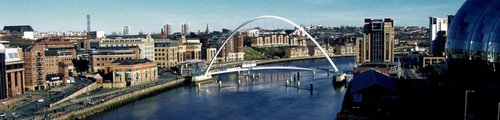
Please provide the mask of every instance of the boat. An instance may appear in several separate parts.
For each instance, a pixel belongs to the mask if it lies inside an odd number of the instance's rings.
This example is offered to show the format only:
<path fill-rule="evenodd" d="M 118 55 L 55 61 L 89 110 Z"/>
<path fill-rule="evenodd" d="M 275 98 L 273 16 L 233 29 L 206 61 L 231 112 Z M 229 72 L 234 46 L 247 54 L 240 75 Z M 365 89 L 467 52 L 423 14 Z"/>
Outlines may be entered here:
<path fill-rule="evenodd" d="M 243 68 L 249 68 L 257 66 L 256 62 L 254 61 L 243 61 L 242 65 L 240 66 Z"/>

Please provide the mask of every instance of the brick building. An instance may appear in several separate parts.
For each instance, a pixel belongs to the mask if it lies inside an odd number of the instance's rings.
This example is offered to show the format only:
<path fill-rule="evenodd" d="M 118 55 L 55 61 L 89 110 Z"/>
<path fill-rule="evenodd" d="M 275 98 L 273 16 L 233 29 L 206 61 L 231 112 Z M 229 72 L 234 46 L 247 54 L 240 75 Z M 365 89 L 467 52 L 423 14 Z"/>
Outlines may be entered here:
<path fill-rule="evenodd" d="M 66 79 L 70 73 L 74 72 L 74 68 L 72 60 L 77 58 L 75 43 L 76 41 L 62 38 L 64 37 L 49 37 L 38 41 L 34 45 L 27 48 L 24 53 L 25 67 L 25 85 L 27 89 L 32 90 L 43 90 L 53 85 L 58 85 L 62 82 L 64 85 Z M 48 84 L 50 83 L 60 83 L 58 84 Z M 66 71 L 69 73 L 61 73 Z"/>
<path fill-rule="evenodd" d="M 124 88 L 129 86 L 138 85 L 155 81 L 159 80 L 158 79 L 158 74 L 157 67 L 156 63 L 147 59 L 133 59 L 125 60 L 120 59 L 113 61 L 107 68 L 105 72 L 107 76 L 111 76 L 111 79 L 104 79 L 104 87 L 107 88 Z"/>

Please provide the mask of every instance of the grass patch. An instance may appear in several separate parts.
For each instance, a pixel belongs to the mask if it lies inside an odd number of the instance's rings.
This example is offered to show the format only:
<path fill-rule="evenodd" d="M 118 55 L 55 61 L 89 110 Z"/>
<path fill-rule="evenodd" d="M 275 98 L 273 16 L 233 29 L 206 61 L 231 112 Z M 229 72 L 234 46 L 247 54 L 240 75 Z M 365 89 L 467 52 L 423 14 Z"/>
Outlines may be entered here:
<path fill-rule="evenodd" d="M 262 59 L 266 58 L 266 56 L 260 52 L 256 50 L 251 47 L 245 47 L 244 50 L 245 55 L 244 56 L 245 60 L 255 60 Z"/>

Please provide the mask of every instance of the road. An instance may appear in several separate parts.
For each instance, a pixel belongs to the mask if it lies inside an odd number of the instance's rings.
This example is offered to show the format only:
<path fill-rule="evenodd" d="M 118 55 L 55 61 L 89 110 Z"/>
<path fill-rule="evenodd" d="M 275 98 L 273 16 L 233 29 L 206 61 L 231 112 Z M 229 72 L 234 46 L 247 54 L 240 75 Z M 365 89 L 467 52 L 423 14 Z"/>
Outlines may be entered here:
<path fill-rule="evenodd" d="M 84 79 L 79 78 L 75 78 L 75 83 L 73 84 L 69 84 L 63 87 L 59 87 L 53 88 L 49 90 L 37 91 L 30 91 L 25 93 L 25 95 L 27 95 L 28 102 L 24 104 L 19 106 L 15 106 L 13 110 L 15 114 L 19 115 L 21 117 L 34 115 L 34 113 L 38 113 L 39 112 L 44 111 L 44 109 L 48 108 L 49 104 L 56 101 L 61 99 L 70 94 L 76 92 L 78 87 L 82 87 L 87 85 L 91 83 L 91 81 Z M 12 112 L 10 112 L 11 114 L 7 114 L 6 118 L 10 118 L 13 117 Z M 38 102 L 39 99 L 43 99 L 43 102 Z M 34 96 L 40 96 L 38 97 L 32 97 Z"/>
<path fill-rule="evenodd" d="M 129 93 L 149 87 L 159 84 L 165 83 L 178 78 L 179 77 L 183 77 L 173 74 L 162 74 L 159 81 L 157 82 L 153 82 L 129 87 L 120 89 L 100 89 L 93 91 L 89 94 L 88 95 L 86 94 L 78 96 L 78 97 L 67 102 L 64 102 L 50 108 L 46 108 L 46 110 L 43 110 L 45 108 L 41 108 L 42 110 L 35 111 L 27 118 L 31 118 L 36 115 L 38 119 L 39 118 L 46 115 L 50 117 L 51 116 L 60 113 L 66 113 L 84 108 L 88 106 L 91 106 L 119 96 L 125 94 Z M 26 116 L 22 116 L 25 117 L 26 119 Z M 45 114 L 48 113 L 50 114 Z"/>

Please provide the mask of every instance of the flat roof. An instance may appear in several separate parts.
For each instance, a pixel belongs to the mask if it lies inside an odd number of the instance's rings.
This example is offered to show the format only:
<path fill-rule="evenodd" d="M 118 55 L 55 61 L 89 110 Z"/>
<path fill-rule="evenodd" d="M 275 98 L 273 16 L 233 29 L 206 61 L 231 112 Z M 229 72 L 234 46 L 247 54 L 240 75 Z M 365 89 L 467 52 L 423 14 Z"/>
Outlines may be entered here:
<path fill-rule="evenodd" d="M 118 59 L 112 62 L 113 63 L 119 63 L 119 65 L 132 65 L 151 62 L 153 61 L 146 59 L 130 59 L 126 60 Z"/>

